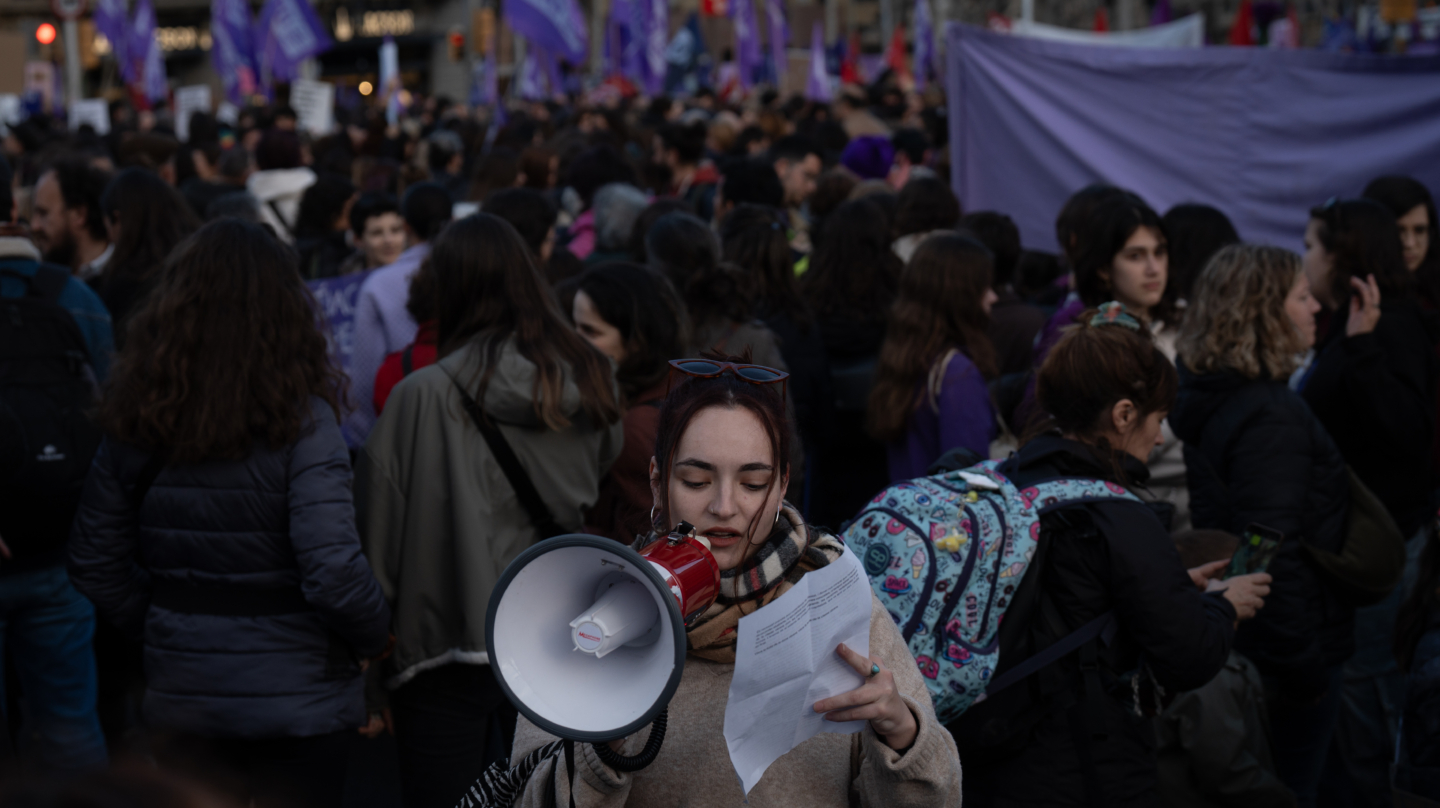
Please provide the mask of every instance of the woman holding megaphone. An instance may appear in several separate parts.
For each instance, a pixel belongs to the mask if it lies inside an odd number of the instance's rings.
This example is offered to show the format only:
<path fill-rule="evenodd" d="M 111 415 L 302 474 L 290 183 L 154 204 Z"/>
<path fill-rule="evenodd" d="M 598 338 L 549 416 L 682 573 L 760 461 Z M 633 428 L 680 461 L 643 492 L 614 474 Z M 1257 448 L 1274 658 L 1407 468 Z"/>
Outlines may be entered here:
<path fill-rule="evenodd" d="M 732 357 L 673 361 L 672 388 L 662 407 L 651 471 L 654 532 L 635 543 L 638 550 L 685 521 L 706 541 L 721 571 L 720 597 L 687 628 L 688 653 L 679 686 L 670 702 L 665 742 L 650 766 L 630 773 L 611 768 L 592 744 L 575 744 L 572 770 L 561 757 L 549 760 L 529 780 L 519 805 L 634 806 L 664 805 L 713 806 L 753 805 L 828 806 L 851 804 L 851 793 L 865 806 L 959 806 L 961 774 L 953 739 L 938 722 L 921 676 L 893 621 L 877 601 L 872 607 L 869 659 L 841 645 L 835 650 L 865 678 L 860 688 L 813 705 L 831 721 L 867 720 L 868 728 L 855 735 L 819 734 L 780 757 L 746 795 L 732 766 L 722 727 L 735 663 L 738 621 L 777 599 L 807 573 L 833 562 L 844 550 L 836 537 L 806 525 L 797 510 L 784 500 L 793 430 L 783 405 L 785 373 Z M 511 763 L 556 739 L 521 716 Z M 609 744 L 618 754 L 634 756 L 646 745 L 647 730 Z"/>

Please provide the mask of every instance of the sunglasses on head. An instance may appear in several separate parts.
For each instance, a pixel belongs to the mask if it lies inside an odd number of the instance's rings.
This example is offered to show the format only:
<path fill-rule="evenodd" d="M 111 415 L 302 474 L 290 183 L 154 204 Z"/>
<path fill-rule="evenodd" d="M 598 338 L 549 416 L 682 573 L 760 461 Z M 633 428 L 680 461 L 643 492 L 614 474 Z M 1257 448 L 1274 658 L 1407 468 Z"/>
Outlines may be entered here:
<path fill-rule="evenodd" d="M 669 361 L 672 370 L 688 376 L 699 378 L 716 378 L 729 372 L 742 381 L 758 385 L 765 385 L 784 382 L 789 377 L 789 373 L 765 366 L 753 364 L 743 364 L 705 359 L 680 359 Z M 785 391 L 782 385 L 782 399 Z"/>

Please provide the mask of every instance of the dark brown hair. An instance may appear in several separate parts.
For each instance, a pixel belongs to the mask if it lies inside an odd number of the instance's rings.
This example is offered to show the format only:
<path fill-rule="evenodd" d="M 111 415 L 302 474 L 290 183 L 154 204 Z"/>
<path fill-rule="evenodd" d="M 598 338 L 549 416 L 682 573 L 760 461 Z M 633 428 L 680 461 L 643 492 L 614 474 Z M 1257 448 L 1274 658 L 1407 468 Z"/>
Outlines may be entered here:
<path fill-rule="evenodd" d="M 1385 300 L 1409 298 L 1414 294 L 1415 281 L 1405 264 L 1396 216 L 1381 203 L 1368 199 L 1333 200 L 1310 211 L 1311 219 L 1319 224 L 1317 234 L 1325 250 L 1333 255 L 1333 265 L 1328 282 L 1328 291 L 1337 311 L 1348 311 L 1348 303 L 1352 290 L 1350 279 L 1374 275 Z"/>
<path fill-rule="evenodd" d="M 629 262 L 607 262 L 591 268 L 578 278 L 574 291 L 586 293 L 601 319 L 618 330 L 624 343 L 625 357 L 616 370 L 616 378 L 627 406 L 634 406 L 642 395 L 664 381 L 669 370 L 668 361 L 684 357 L 688 338 L 684 306 L 670 281 L 657 271 Z"/>
<path fill-rule="evenodd" d="M 479 213 L 454 222 L 434 240 L 429 259 L 435 280 L 437 340 L 442 358 L 474 342 L 481 355 L 480 369 L 471 392 L 480 401 L 495 371 L 503 344 L 512 341 L 520 354 L 536 366 L 532 400 L 536 416 L 552 430 L 563 430 L 571 424 L 561 407 L 567 370 L 579 387 L 581 406 L 594 426 L 616 422 L 620 415 L 609 361 L 567 325 L 521 237 L 510 224 L 492 215 Z"/>
<path fill-rule="evenodd" d="M 1168 239 L 1163 222 L 1157 213 L 1136 196 L 1128 192 L 1102 199 L 1089 212 L 1084 228 L 1076 231 L 1073 267 L 1076 293 L 1087 306 L 1094 307 L 1114 298 L 1113 281 L 1114 262 L 1132 236 L 1141 228 L 1147 228 L 1154 233 L 1164 248 L 1168 250 Z M 1172 323 L 1175 315 L 1174 286 L 1170 281 L 1167 262 L 1167 283 L 1162 298 L 1147 314 L 1152 321 Z"/>
<path fill-rule="evenodd" d="M 120 279 L 143 283 L 158 275 L 165 260 L 176 246 L 200 227 L 200 222 L 182 195 L 152 172 L 141 168 L 127 168 L 118 173 L 110 182 L 101 198 L 101 208 L 105 218 L 118 225 L 119 235 L 113 253 L 104 271 L 106 281 Z"/>
<path fill-rule="evenodd" d="M 923 240 L 902 274 L 896 302 L 891 309 L 887 333 L 881 350 L 868 404 L 867 427 L 872 436 L 884 442 L 902 439 L 916 404 L 916 388 L 926 379 L 939 359 L 951 348 L 961 349 L 987 379 L 995 377 L 997 364 L 994 349 L 986 334 L 989 318 L 982 306 L 993 280 L 993 261 L 990 251 L 973 238 L 952 234 L 940 234 Z"/>
<path fill-rule="evenodd" d="M 807 331 L 813 320 L 808 307 L 803 301 L 794 269 L 794 260 L 784 224 L 774 210 L 760 205 L 739 205 L 726 216 L 721 228 L 723 259 L 737 264 L 757 281 L 760 312 L 766 316 L 784 314 Z"/>
<path fill-rule="evenodd" d="M 756 416 L 764 428 L 771 447 L 775 472 L 769 484 L 772 488 L 789 475 L 793 426 L 788 417 L 779 384 L 756 385 L 737 378 L 731 372 L 711 379 L 686 376 L 673 374 L 674 385 L 661 408 L 657 428 L 654 457 L 660 476 L 660 498 L 657 531 L 672 529 L 675 522 L 670 512 L 669 487 L 675 460 L 674 454 L 689 424 L 700 411 L 713 407 L 728 409 L 744 408 Z M 752 363 L 749 347 L 738 356 L 702 352 L 700 356 L 721 361 Z M 747 541 L 756 546 L 755 534 L 765 514 L 756 515 L 747 529 Z"/>
<path fill-rule="evenodd" d="M 212 459 L 240 459 L 259 443 L 276 449 L 296 442 L 309 416 L 308 398 L 321 397 L 337 412 L 344 379 L 328 358 L 326 340 L 318 328 L 313 297 L 299 277 L 295 255 L 259 225 L 223 218 L 205 226 L 179 246 L 166 265 L 158 287 L 131 320 L 125 347 L 118 356 L 99 409 L 99 424 L 113 439 L 150 449 L 168 448 L 173 463 L 186 464 Z"/>
<path fill-rule="evenodd" d="M 869 198 L 845 202 L 832 214 L 810 259 L 810 266 L 799 282 L 806 300 L 819 317 L 869 322 L 880 321 L 893 299 L 903 264 L 890 248 L 889 222 L 882 208 Z"/>
<path fill-rule="evenodd" d="M 1137 330 L 1114 324 L 1089 326 L 1097 311 L 1089 310 L 1080 315 L 1075 326 L 1069 327 L 1044 362 L 1037 375 L 1036 394 L 1040 405 L 1062 432 L 1073 435 L 1080 441 L 1102 449 L 1112 449 L 1103 435 L 1112 428 L 1111 412 L 1114 405 L 1124 399 L 1131 399 L 1143 419 L 1157 412 L 1168 412 L 1173 408 L 1178 388 L 1178 377 L 1174 366 L 1155 345 L 1151 334 L 1143 327 Z"/>

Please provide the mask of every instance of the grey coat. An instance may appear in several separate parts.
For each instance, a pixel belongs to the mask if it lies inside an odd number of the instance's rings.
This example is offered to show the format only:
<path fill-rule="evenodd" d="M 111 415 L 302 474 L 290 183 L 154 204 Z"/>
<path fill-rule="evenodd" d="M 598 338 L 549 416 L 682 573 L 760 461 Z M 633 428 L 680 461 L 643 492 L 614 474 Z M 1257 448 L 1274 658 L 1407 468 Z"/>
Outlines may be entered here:
<path fill-rule="evenodd" d="M 68 551 L 72 583 L 110 620 L 133 636 L 143 637 L 146 684 L 143 713 L 150 725 L 213 737 L 258 738 L 313 735 L 359 728 L 365 719 L 360 658 L 378 655 L 386 645 L 391 614 L 361 549 L 354 521 L 348 453 L 332 410 L 319 399 L 311 399 L 312 424 L 295 444 L 279 449 L 256 448 L 247 459 L 163 468 L 136 513 L 130 494 L 150 453 L 106 438 L 97 453 L 72 530 Z M 283 605 L 241 613 L 258 601 Z"/>
<path fill-rule="evenodd" d="M 366 553 L 395 612 L 396 648 L 385 669 L 387 688 L 396 689 L 421 672 L 449 663 L 488 664 L 485 636 L 486 613 L 492 589 L 509 562 L 540 538 L 483 438 L 463 408 L 450 374 L 475 389 L 481 354 L 472 345 L 412 374 L 395 387 L 357 462 L 357 511 Z M 565 430 L 548 429 L 539 419 L 531 398 L 537 368 L 509 344 L 503 348 L 481 404 L 507 440 L 561 528 L 580 531 L 583 510 L 597 502 L 600 479 L 621 451 L 623 424 L 592 425 L 582 410 L 580 390 L 567 368 L 561 396 L 562 409 L 571 423 Z"/>

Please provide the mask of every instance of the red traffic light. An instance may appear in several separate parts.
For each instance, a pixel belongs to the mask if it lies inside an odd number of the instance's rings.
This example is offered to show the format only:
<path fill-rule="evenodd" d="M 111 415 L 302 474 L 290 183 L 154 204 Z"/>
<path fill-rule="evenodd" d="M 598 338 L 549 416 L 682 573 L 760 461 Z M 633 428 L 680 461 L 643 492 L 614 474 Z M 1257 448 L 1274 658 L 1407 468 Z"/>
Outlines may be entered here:
<path fill-rule="evenodd" d="M 55 41 L 57 34 L 55 27 L 51 24 L 47 22 L 39 25 L 36 30 L 35 35 L 36 41 L 43 45 L 50 45 Z"/>

